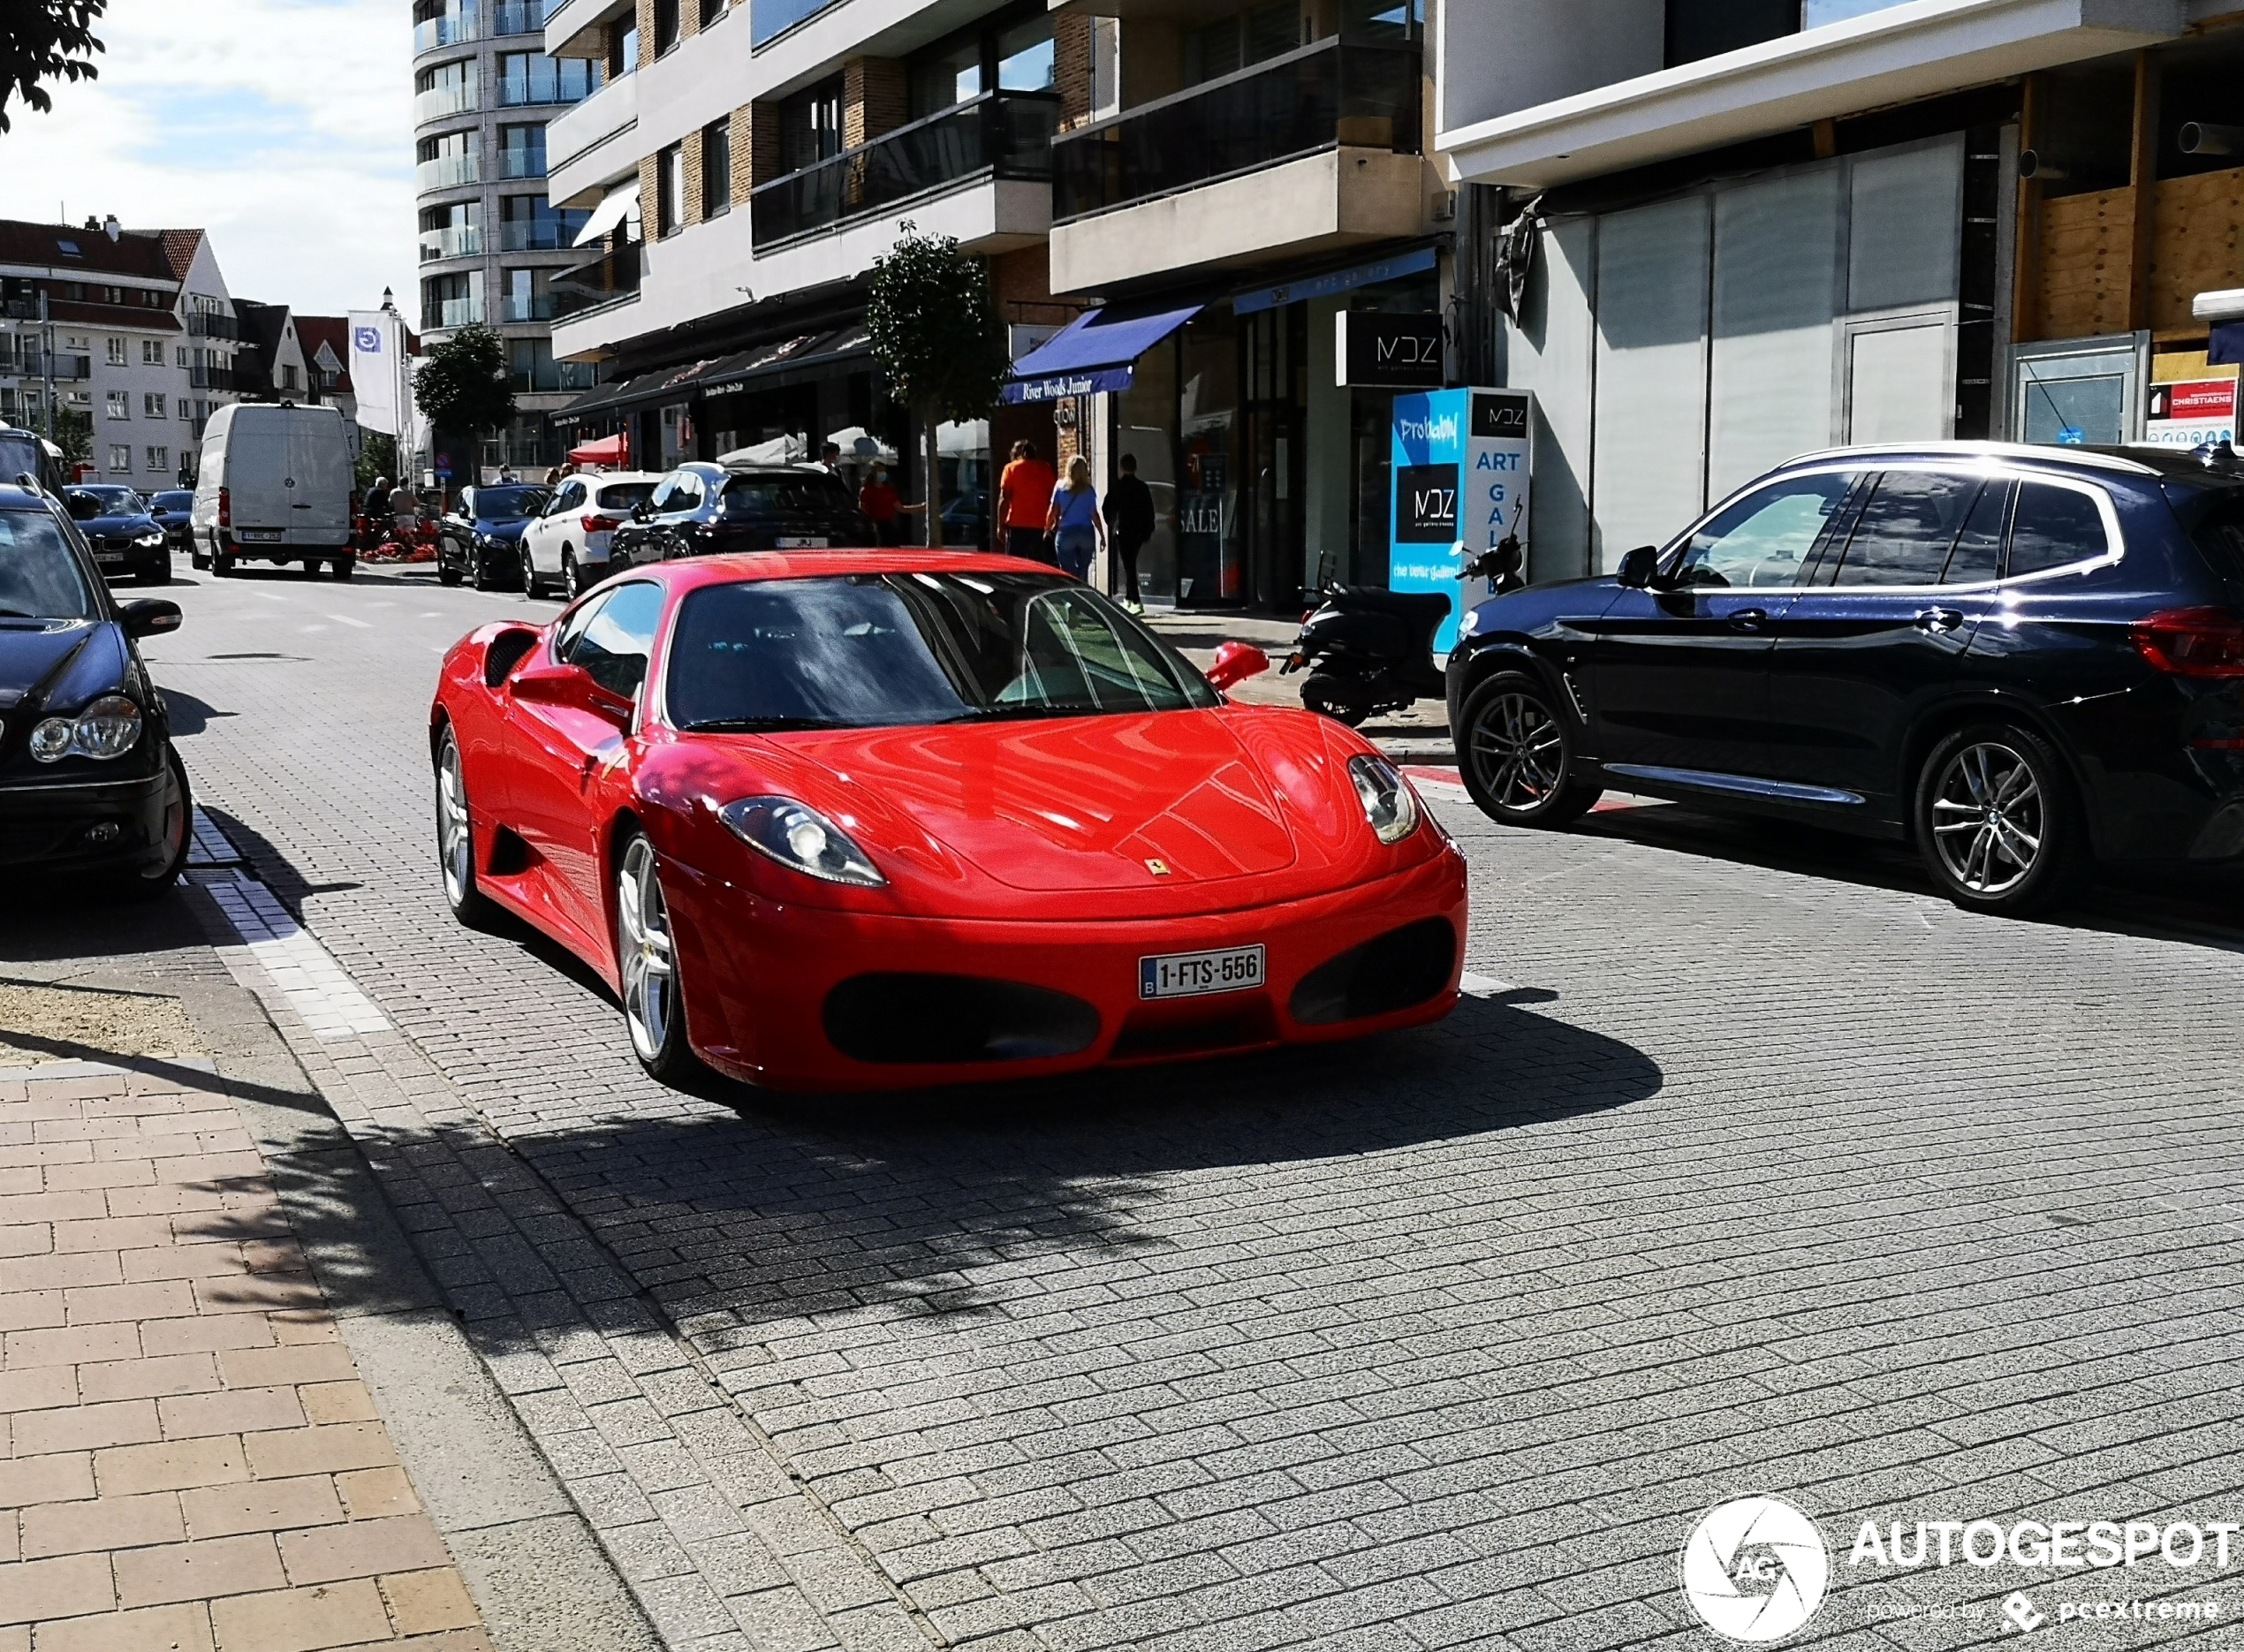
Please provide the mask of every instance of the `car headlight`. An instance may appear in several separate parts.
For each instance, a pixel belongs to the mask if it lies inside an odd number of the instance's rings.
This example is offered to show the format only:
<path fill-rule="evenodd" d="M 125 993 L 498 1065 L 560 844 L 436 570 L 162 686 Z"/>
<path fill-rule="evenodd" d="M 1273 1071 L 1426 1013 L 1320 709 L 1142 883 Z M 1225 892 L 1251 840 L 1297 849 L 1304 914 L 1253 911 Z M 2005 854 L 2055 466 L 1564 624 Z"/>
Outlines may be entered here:
<path fill-rule="evenodd" d="M 27 746 L 35 760 L 52 763 L 74 754 L 105 762 L 125 755 L 138 744 L 144 724 L 140 709 L 126 696 L 111 694 L 95 700 L 74 718 L 56 716 L 44 719 L 34 728 Z"/>
<path fill-rule="evenodd" d="M 718 814 L 726 826 L 749 846 L 782 865 L 827 882 L 858 886 L 880 886 L 886 882 L 861 849 L 840 827 L 807 806 L 782 797 L 761 796 L 739 800 L 721 807 Z"/>
<path fill-rule="evenodd" d="M 1392 845 L 1409 836 L 1418 827 L 1420 814 L 1414 793 L 1396 769 L 1381 757 L 1360 755 L 1349 761 L 1350 776 L 1370 824 L 1382 843 Z"/>

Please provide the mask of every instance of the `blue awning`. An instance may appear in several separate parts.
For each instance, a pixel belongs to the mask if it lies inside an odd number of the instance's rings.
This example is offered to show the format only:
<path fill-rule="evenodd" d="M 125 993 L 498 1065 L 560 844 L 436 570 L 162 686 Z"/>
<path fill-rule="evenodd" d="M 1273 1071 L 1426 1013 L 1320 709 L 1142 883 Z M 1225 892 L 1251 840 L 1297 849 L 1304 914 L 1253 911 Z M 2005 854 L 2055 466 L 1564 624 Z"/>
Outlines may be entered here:
<path fill-rule="evenodd" d="M 1134 360 L 1190 322 L 1204 307 L 1195 305 L 1148 314 L 1117 315 L 1105 309 L 1091 310 L 1013 364 L 1012 378 L 1004 388 L 1003 399 L 1007 405 L 1050 401 L 1075 396 L 1127 389 L 1133 382 Z"/>

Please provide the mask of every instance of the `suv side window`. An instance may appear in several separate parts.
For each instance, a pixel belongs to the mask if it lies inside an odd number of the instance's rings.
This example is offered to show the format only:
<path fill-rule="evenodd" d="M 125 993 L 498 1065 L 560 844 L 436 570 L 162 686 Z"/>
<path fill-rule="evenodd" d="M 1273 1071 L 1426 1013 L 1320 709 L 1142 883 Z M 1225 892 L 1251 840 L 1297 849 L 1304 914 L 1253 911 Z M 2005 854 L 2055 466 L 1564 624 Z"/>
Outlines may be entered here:
<path fill-rule="evenodd" d="M 586 485 L 578 481 L 570 481 L 561 489 L 548 514 L 560 516 L 574 512 L 583 504 L 586 496 Z"/>
<path fill-rule="evenodd" d="M 1982 489 L 1982 479 L 1975 475 L 1898 470 L 1883 473 L 1861 515 L 1830 583 L 1842 587 L 1929 586 L 1940 583 L 1958 535 Z"/>
<path fill-rule="evenodd" d="M 1859 473 L 1828 472 L 1787 478 L 1748 494 L 1708 521 L 1691 536 L 1667 583 L 1675 587 L 1786 587 L 1801 582 L 1830 526 L 1855 487 Z"/>
<path fill-rule="evenodd" d="M 563 642 L 565 662 L 581 667 L 605 689 L 623 698 L 634 698 L 646 678 L 653 639 L 662 613 L 663 595 L 660 586 L 641 580 L 620 586 L 603 602 L 594 606 L 581 625 L 572 624 L 572 634 Z"/>
<path fill-rule="evenodd" d="M 693 473 L 681 473 L 677 480 L 677 487 L 671 507 L 672 511 L 684 512 L 697 510 L 702 503 L 703 492 L 700 478 Z"/>
<path fill-rule="evenodd" d="M 1999 575 L 2001 553 L 2011 504 L 2017 488 L 2013 481 L 1998 477 L 1987 481 L 1964 524 L 1948 561 L 1942 583 L 1958 585 L 1994 581 Z"/>
<path fill-rule="evenodd" d="M 2022 481 L 2010 534 L 2006 577 L 2013 578 L 2105 556 L 2111 548 L 2102 514 L 2094 498 L 2083 492 L 2048 482 Z"/>
<path fill-rule="evenodd" d="M 675 474 L 664 477 L 657 482 L 648 502 L 650 514 L 663 514 L 676 508 L 675 499 L 681 478 Z"/>

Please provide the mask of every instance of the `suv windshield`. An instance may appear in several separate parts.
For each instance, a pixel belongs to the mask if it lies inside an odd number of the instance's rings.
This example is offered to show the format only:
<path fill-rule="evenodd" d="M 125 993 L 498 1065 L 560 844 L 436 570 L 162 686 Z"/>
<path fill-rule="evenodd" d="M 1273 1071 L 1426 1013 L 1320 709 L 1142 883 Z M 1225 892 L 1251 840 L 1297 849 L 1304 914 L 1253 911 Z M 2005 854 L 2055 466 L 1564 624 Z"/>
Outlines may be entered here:
<path fill-rule="evenodd" d="M 474 489 L 473 504 L 474 514 L 477 519 L 504 521 L 515 520 L 539 514 L 548 496 L 544 488 L 530 486 L 514 487 L 488 486 Z"/>
<path fill-rule="evenodd" d="M 854 509 L 854 504 L 844 484 L 830 475 L 778 474 L 775 475 L 734 475 L 725 482 L 721 496 L 721 509 L 727 515 L 750 515 Z"/>
<path fill-rule="evenodd" d="M 1123 611 L 1085 587 L 1057 575 L 909 572 L 732 583 L 694 590 L 682 603 L 666 665 L 668 716 L 679 728 L 725 731 L 913 725 L 987 718 L 1141 713 L 1217 706 L 1219 696 L 1189 665 Z"/>
<path fill-rule="evenodd" d="M 77 557 L 65 541 L 62 527 L 45 511 L 0 510 L 0 618 L 80 619 L 99 618 L 99 610 Z"/>

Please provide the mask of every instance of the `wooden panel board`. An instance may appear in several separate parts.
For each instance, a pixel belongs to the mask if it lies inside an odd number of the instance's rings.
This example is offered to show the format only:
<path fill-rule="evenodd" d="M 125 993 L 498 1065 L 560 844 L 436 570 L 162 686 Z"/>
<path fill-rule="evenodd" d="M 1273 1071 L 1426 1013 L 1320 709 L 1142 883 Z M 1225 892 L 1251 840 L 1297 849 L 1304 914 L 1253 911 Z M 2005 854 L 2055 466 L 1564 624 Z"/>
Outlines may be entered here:
<path fill-rule="evenodd" d="M 2126 331 L 2129 285 L 2133 262 L 2133 190 L 2125 187 L 2043 200 L 2041 209 L 2039 320 L 2041 336 L 2051 338 L 2090 337 Z"/>
<path fill-rule="evenodd" d="M 2157 184 L 2151 260 L 2151 327 L 2177 330 L 2199 326 L 2191 314 L 2192 299 L 2200 292 L 2244 286 L 2244 167 L 2164 180 Z"/>

